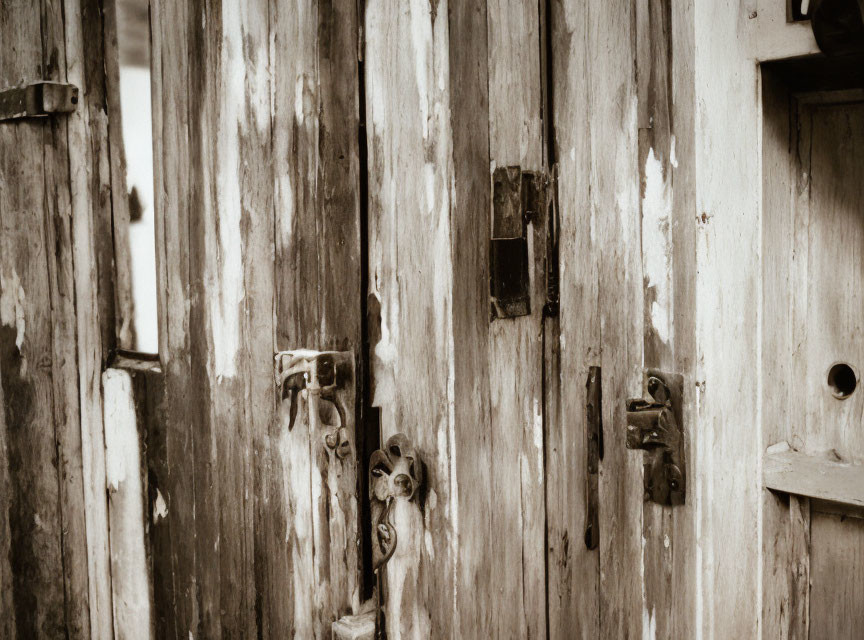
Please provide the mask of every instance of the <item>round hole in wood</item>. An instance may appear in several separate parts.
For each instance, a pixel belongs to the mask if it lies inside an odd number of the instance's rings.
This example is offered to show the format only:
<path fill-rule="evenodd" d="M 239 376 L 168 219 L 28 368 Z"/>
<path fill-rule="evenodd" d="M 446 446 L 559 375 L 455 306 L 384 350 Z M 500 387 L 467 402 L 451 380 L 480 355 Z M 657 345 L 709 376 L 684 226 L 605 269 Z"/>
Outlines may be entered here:
<path fill-rule="evenodd" d="M 827 375 L 827 383 L 833 395 L 839 399 L 844 399 L 852 395 L 856 389 L 858 380 L 855 370 L 847 363 L 840 362 L 831 366 Z"/>

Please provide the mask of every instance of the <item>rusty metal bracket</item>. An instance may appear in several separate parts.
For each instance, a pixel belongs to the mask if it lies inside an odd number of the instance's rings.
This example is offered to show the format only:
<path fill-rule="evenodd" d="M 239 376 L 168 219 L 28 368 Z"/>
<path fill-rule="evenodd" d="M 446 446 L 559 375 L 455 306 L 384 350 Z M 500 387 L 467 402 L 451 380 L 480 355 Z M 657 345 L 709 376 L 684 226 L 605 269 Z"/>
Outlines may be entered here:
<path fill-rule="evenodd" d="M 683 379 L 682 375 L 666 373 L 649 368 L 646 372 L 646 388 L 652 400 L 638 399 L 628 399 L 626 408 L 627 424 L 626 445 L 628 449 L 640 449 L 646 451 L 644 475 L 645 498 L 662 505 L 684 505 L 686 488 L 682 413 Z"/>
<path fill-rule="evenodd" d="M 344 393 L 349 390 L 353 394 L 354 360 L 352 352 L 295 350 L 276 353 L 276 384 L 281 393 L 283 399 L 290 397 L 289 431 L 294 428 L 297 412 L 297 395 L 304 390 L 310 397 L 310 420 L 319 421 L 324 426 L 324 444 L 342 460 L 352 454 L 352 446 L 346 426 L 353 422 L 353 416 L 348 416 Z"/>
<path fill-rule="evenodd" d="M 373 570 L 376 576 L 376 638 L 382 637 L 383 624 L 382 605 L 383 578 L 381 569 L 392 557 L 396 549 L 398 538 L 397 530 L 390 517 L 396 500 L 413 501 L 416 496 L 423 479 L 422 464 L 416 449 L 405 434 L 397 433 L 388 439 L 383 449 L 376 450 L 370 458 L 369 473 L 370 508 L 373 526 Z"/>
<path fill-rule="evenodd" d="M 41 81 L 20 87 L 8 88 L 0 91 L 0 121 L 15 120 L 15 119 L 44 117 L 53 114 L 75 112 L 79 100 L 77 87 L 69 84 L 45 81 Z"/>
<path fill-rule="evenodd" d="M 555 168 L 551 173 L 523 170 L 518 166 L 496 167 L 492 176 L 492 217 L 490 243 L 490 258 L 491 319 L 520 317 L 531 314 L 531 267 L 528 249 L 528 224 L 541 225 L 546 234 L 546 260 L 545 271 L 546 299 L 543 306 L 544 316 L 558 315 L 558 263 L 557 212 L 555 204 Z"/>

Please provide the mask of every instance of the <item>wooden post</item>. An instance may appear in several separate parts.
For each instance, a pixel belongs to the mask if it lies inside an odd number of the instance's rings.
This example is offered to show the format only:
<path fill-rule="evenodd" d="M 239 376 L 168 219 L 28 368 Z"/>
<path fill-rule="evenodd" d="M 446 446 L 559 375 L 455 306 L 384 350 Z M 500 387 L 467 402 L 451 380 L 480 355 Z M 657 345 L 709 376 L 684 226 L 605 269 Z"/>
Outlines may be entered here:
<path fill-rule="evenodd" d="M 491 465 L 490 402 L 488 246 L 490 193 L 487 85 L 486 11 L 464 3 L 367 1 L 365 20 L 366 105 L 369 148 L 369 293 L 381 316 L 374 319 L 373 404 L 381 409 L 383 437 L 404 431 L 417 448 L 426 470 L 419 504 L 422 511 L 422 531 L 399 533 L 400 538 L 416 540 L 416 563 L 406 581 L 388 568 L 388 585 L 402 585 L 401 593 L 387 593 L 385 601 L 400 600 L 399 616 L 387 615 L 388 638 L 490 637 L 492 600 L 486 589 L 491 577 Z"/>
<path fill-rule="evenodd" d="M 79 88 L 79 104 L 71 114 L 4 124 L 0 130 L 0 181 L 4 184 L 0 201 L 0 360 L 4 412 L 0 416 L 0 478 L 3 507 L 0 531 L 0 618 L 3 637 L 111 637 L 112 617 L 100 378 L 104 363 L 115 344 L 115 324 L 124 322 L 116 302 L 129 292 L 115 290 L 115 248 L 111 230 L 114 223 L 121 238 L 124 219 L 110 196 L 119 176 L 111 171 L 109 149 L 121 146 L 113 114 L 105 103 L 114 104 L 116 85 L 105 78 L 114 44 L 111 24 L 103 19 L 103 4 L 97 0 L 44 1 L 40 2 L 7 2 L 0 8 L 0 39 L 4 44 L 0 64 L 0 85 L 5 88 L 42 80 L 72 83 Z"/>
<path fill-rule="evenodd" d="M 217 7 L 205 1 L 152 2 L 157 252 L 160 287 L 160 354 L 166 377 L 166 437 L 157 489 L 167 505 L 167 516 L 154 525 L 161 543 L 155 553 L 156 570 L 165 582 L 155 593 L 159 637 L 208 636 L 325 637 L 334 616 L 326 599 L 343 615 L 359 606 L 356 492 L 320 482 L 325 463 L 293 433 L 289 438 L 288 420 L 279 420 L 273 358 L 276 351 L 303 349 L 348 351 L 360 358 L 362 305 L 361 290 L 357 9 L 356 4 L 257 0 Z M 318 546 L 308 548 L 303 522 L 289 497 L 319 488 L 313 508 L 323 510 L 343 503 L 347 521 L 356 523 L 342 531 L 319 530 Z M 314 613 L 295 605 L 307 595 L 332 589 L 331 598 L 313 597 Z M 317 565 L 294 562 L 314 552 Z M 328 523 L 325 510 L 318 521 Z"/>

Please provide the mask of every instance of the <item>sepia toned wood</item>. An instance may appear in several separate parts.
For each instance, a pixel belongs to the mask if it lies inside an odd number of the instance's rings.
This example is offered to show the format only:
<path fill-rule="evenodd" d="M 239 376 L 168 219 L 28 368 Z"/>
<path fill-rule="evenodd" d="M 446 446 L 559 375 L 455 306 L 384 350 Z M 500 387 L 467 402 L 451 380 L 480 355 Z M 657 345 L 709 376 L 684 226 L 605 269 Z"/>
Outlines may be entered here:
<path fill-rule="evenodd" d="M 267 626 L 256 595 L 256 579 L 283 556 L 275 545 L 270 550 L 256 538 L 256 499 L 267 462 L 266 456 L 257 454 L 274 423 L 273 228 L 271 222 L 273 203 L 269 161 L 271 115 L 269 77 L 259 71 L 269 54 L 269 9 L 266 1 L 225 6 L 220 13 L 198 2 L 153 3 L 154 106 L 157 249 L 163 306 L 160 321 L 160 352 L 167 390 L 165 448 L 167 476 L 155 489 L 161 493 L 167 513 L 158 526 L 170 528 L 170 542 L 155 561 L 154 575 L 172 575 L 171 614 L 156 622 L 158 637 L 253 636 Z"/>
<path fill-rule="evenodd" d="M 694 217 L 696 190 L 694 153 L 695 131 L 693 105 L 695 100 L 693 2 L 649 2 L 637 4 L 636 61 L 638 108 L 642 271 L 644 280 L 644 365 L 682 374 L 686 379 L 695 380 L 695 315 L 694 284 L 696 228 Z M 689 489 L 684 506 L 664 507 L 649 501 L 643 504 L 643 633 L 655 637 L 690 637 L 694 635 L 694 552 L 696 545 L 693 522 L 696 506 Z M 688 478 L 699 470 L 692 462 L 691 431 L 695 414 L 695 385 L 685 385 L 684 399 L 685 460 Z"/>
<path fill-rule="evenodd" d="M 452 134 L 452 189 L 449 249 L 442 240 L 431 251 L 437 261 L 449 254 L 452 261 L 452 301 L 444 305 L 434 278 L 429 301 L 436 307 L 444 306 L 452 313 L 452 347 L 447 348 L 451 362 L 447 387 L 450 421 L 448 438 L 436 425 L 432 444 L 433 431 L 423 436 L 425 457 L 436 450 L 437 466 L 429 465 L 430 458 L 423 457 L 425 469 L 435 469 L 435 483 L 427 474 L 428 492 L 421 493 L 426 553 L 420 571 L 438 564 L 429 551 L 429 531 L 433 537 L 433 552 L 449 547 L 448 559 L 454 559 L 453 592 L 446 592 L 450 599 L 433 608 L 433 638 L 437 626 L 442 634 L 458 635 L 461 630 L 481 637 L 493 635 L 495 604 L 474 586 L 491 583 L 494 564 L 502 561 L 490 540 L 501 539 L 491 524 L 494 505 L 492 480 L 494 431 L 490 393 L 496 364 L 489 360 L 490 344 L 489 232 L 491 203 L 490 182 L 490 124 L 488 72 L 488 32 L 491 16 L 484 2 L 475 7 L 470 3 L 440 4 L 428 15 L 433 22 L 433 52 L 440 41 L 449 67 L 439 71 L 450 76 L 443 84 L 449 93 L 450 127 Z M 431 596 L 436 581 L 449 584 L 443 571 L 432 581 L 420 574 Z M 435 18 L 440 22 L 442 14 L 448 21 L 449 41 L 442 40 Z M 399 340 L 405 340 L 422 331 L 419 316 L 414 327 L 404 332 Z M 411 387 L 402 387 L 400 405 L 411 403 Z M 402 355 L 398 370 L 411 370 L 413 362 Z M 436 617 L 447 615 L 445 605 L 452 608 L 451 621 L 435 622 Z M 435 136 L 430 134 L 423 145 L 436 150 Z M 448 519 L 459 543 L 446 534 Z M 445 200 L 443 181 L 440 187 L 442 214 Z M 418 75 L 418 94 L 422 97 L 423 79 Z M 420 3 L 416 3 L 415 15 L 421 15 Z M 421 420 L 418 425 L 432 426 L 428 420 Z M 387 127 L 386 118 L 377 127 Z M 403 308 L 412 299 L 406 296 Z M 450 472 L 445 474 L 448 457 Z"/>
<path fill-rule="evenodd" d="M 585 386 L 590 366 L 600 365 L 599 261 L 595 253 L 599 241 L 592 232 L 594 209 L 591 199 L 592 133 L 588 124 L 590 61 L 586 46 L 589 30 L 589 10 L 575 2 L 551 3 L 551 11 L 546 17 L 550 44 L 548 100 L 556 160 L 559 166 L 558 199 L 560 222 L 560 337 L 550 330 L 546 339 L 554 344 L 546 351 L 547 387 L 554 389 L 545 403 L 546 443 L 547 572 L 549 639 L 594 638 L 600 636 L 599 550 L 589 551 L 585 544 L 587 431 Z M 611 426 L 602 415 L 604 437 Z M 603 546 L 606 533 L 601 520 L 600 537 Z"/>
<path fill-rule="evenodd" d="M 688 502 L 694 502 L 693 527 L 697 543 L 691 546 L 694 580 L 694 634 L 718 637 L 751 637 L 760 633 L 759 570 L 741 572 L 741 568 L 760 566 L 760 528 L 759 524 L 761 429 L 740 427 L 760 424 L 759 382 L 761 266 L 759 128 L 759 102 L 757 70 L 750 48 L 755 28 L 747 6 L 693 3 L 695 97 L 695 137 L 693 148 L 695 195 L 692 223 L 695 227 L 695 262 L 691 272 L 694 289 L 695 329 L 693 390 L 695 397 L 690 432 L 690 458 L 695 482 L 688 482 Z"/>
<path fill-rule="evenodd" d="M 765 486 L 770 489 L 796 495 L 856 506 L 864 506 L 864 465 L 840 461 L 833 455 L 813 455 L 792 451 L 775 453 L 767 453 L 763 461 L 763 471 Z"/>
<path fill-rule="evenodd" d="M 860 578 L 864 565 L 864 519 L 818 513 L 814 512 L 811 523 L 811 536 L 810 577 L 811 581 L 809 638 L 813 640 L 833 639 L 844 640 L 860 637 L 861 630 L 864 626 L 864 609 L 860 606 L 864 599 L 864 585 Z"/>
<path fill-rule="evenodd" d="M 642 551 L 641 514 L 643 499 L 641 457 L 625 449 L 625 398 L 641 394 L 643 353 L 643 283 L 640 274 L 639 184 L 637 122 L 637 89 L 633 72 L 635 11 L 605 3 L 592 3 L 588 9 L 588 31 L 585 54 L 589 61 L 588 121 L 590 133 L 590 205 L 595 237 L 602 247 L 598 267 L 598 306 L 600 331 L 604 456 L 600 466 L 599 490 L 600 504 L 600 634 L 605 637 L 625 637 L 638 634 L 643 625 L 642 586 L 638 577 Z"/>
<path fill-rule="evenodd" d="M 764 61 L 782 59 L 819 53 L 809 20 L 797 22 L 788 22 L 787 1 L 757 0 L 749 7 L 741 7 L 742 18 L 754 22 L 756 30 L 753 41 L 756 61 Z"/>
<path fill-rule="evenodd" d="M 811 582 L 810 578 L 811 546 L 811 503 L 809 498 L 793 495 L 789 497 L 788 554 L 786 559 L 790 584 L 788 605 L 789 611 L 788 637 L 806 639 L 810 637 L 809 619 Z"/>
<path fill-rule="evenodd" d="M 102 429 L 99 378 L 103 353 L 99 310 L 111 310 L 114 303 L 112 236 L 101 231 L 111 227 L 110 180 L 102 170 L 101 149 L 110 146 L 104 101 L 94 86 L 105 87 L 102 23 L 95 3 L 45 1 L 40 3 L 5 3 L 2 9 L 3 86 L 43 80 L 72 83 L 79 88 L 79 108 L 67 115 L 3 127 L 3 183 L 15 187 L 4 191 L 0 208 L 2 253 L 3 343 L 2 370 L 5 404 L 4 434 L 8 507 L 5 528 L 11 562 L 4 576 L 11 586 L 3 611 L 10 637 L 106 637 L 111 635 L 111 586 L 108 565 Z M 92 257 L 95 243 L 104 247 L 100 280 Z M 82 35 L 85 23 L 92 32 L 85 47 Z M 103 222 L 94 228 L 94 215 Z"/>
<path fill-rule="evenodd" d="M 276 68 L 286 70 L 273 76 L 274 169 L 277 349 L 337 350 L 352 353 L 359 368 L 362 350 L 361 219 L 359 138 L 358 13 L 356 3 L 271 2 L 271 55 Z M 289 402 L 281 403 L 282 417 L 272 438 L 273 459 L 271 500 L 283 499 L 287 510 L 281 526 L 262 516 L 262 527 L 273 527 L 274 543 L 288 530 L 290 574 L 272 573 L 272 615 L 283 616 L 286 587 L 292 594 L 293 626 L 298 637 L 329 637 L 331 622 L 347 614 L 358 612 L 361 599 L 359 505 L 358 463 L 365 446 L 361 408 L 362 370 L 357 369 L 343 391 L 352 399 L 345 427 L 353 454 L 341 459 L 323 446 L 323 434 L 308 421 L 289 430 L 284 412 Z"/>
<path fill-rule="evenodd" d="M 490 521 L 489 367 L 488 358 L 489 287 L 488 274 L 489 190 L 487 67 L 487 16 L 473 7 L 414 1 L 399 6 L 377 0 L 366 4 L 364 32 L 369 163 L 369 264 L 370 308 L 380 305 L 379 340 L 372 346 L 373 404 L 381 408 L 382 438 L 403 431 L 417 448 L 426 469 L 416 523 L 423 531 L 399 531 L 400 540 L 412 541 L 411 553 L 386 564 L 387 585 L 402 585 L 401 593 L 386 593 L 388 638 L 448 637 L 459 633 L 483 637 L 490 634 L 492 601 L 477 585 L 488 585 L 494 551 Z"/>
<path fill-rule="evenodd" d="M 541 267 L 531 269 L 531 314 L 526 316 L 492 320 L 489 333 L 489 348 L 491 407 L 491 527 L 498 539 L 490 575 L 491 635 L 541 636 L 545 627 L 545 524 L 544 491 L 542 365 L 543 352 L 542 323 L 545 280 L 542 266 L 545 252 L 545 221 L 537 218 L 529 232 L 529 264 Z M 544 168 L 541 111 L 540 19 L 537 5 L 508 0 L 494 0 L 487 5 L 490 167 L 519 166 L 522 170 L 539 172 Z"/>
<path fill-rule="evenodd" d="M 151 638 L 151 592 L 146 545 L 147 502 L 145 485 L 142 481 L 142 456 L 141 445 L 146 426 L 138 422 L 133 375 L 121 369 L 109 368 L 102 375 L 106 457 L 106 487 L 108 495 L 114 637 L 132 640 Z"/>
<path fill-rule="evenodd" d="M 788 214 L 795 192 L 796 179 L 792 161 L 795 154 L 790 153 L 790 97 L 786 88 L 770 71 L 764 69 L 761 75 L 762 91 L 762 242 L 763 308 L 776 311 L 763 315 L 763 342 L 762 375 L 773 382 L 762 391 L 763 414 L 771 418 L 762 422 L 763 443 L 785 442 L 793 437 L 793 410 L 800 398 L 791 377 L 792 370 L 793 300 L 795 277 L 798 268 L 791 264 L 794 253 L 794 216 Z M 762 616 L 765 633 L 777 638 L 806 637 L 800 620 L 793 615 L 792 599 L 796 597 L 796 584 L 791 571 L 791 542 L 795 534 L 788 501 L 773 492 L 766 491 L 761 495 L 763 536 L 762 546 L 763 578 L 760 586 L 763 592 Z"/>

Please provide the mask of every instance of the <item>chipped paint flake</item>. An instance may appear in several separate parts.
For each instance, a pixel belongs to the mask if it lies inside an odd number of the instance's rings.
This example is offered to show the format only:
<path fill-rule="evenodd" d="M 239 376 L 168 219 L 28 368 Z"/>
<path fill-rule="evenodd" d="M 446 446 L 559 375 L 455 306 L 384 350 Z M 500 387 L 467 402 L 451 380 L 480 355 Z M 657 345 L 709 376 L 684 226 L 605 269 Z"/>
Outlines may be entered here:
<path fill-rule="evenodd" d="M 15 328 L 16 334 L 16 346 L 19 352 L 22 348 L 25 336 L 26 327 L 25 308 L 26 299 L 24 290 L 20 282 L 17 272 L 13 269 L 10 273 L 3 274 L 0 290 L 0 324 Z"/>
<path fill-rule="evenodd" d="M 160 490 L 157 487 L 157 492 L 153 507 L 153 522 L 155 524 L 166 518 L 168 514 L 168 505 Z"/>
<path fill-rule="evenodd" d="M 645 183 L 642 204 L 642 248 L 644 276 L 646 280 L 646 287 L 653 295 L 650 311 L 651 324 L 658 338 L 663 342 L 668 344 L 672 336 L 672 312 L 671 293 L 672 271 L 671 218 L 672 195 L 667 176 L 665 176 L 661 162 L 652 147 L 649 151 L 644 168 Z"/>

